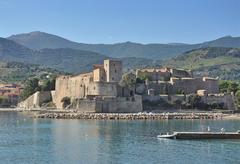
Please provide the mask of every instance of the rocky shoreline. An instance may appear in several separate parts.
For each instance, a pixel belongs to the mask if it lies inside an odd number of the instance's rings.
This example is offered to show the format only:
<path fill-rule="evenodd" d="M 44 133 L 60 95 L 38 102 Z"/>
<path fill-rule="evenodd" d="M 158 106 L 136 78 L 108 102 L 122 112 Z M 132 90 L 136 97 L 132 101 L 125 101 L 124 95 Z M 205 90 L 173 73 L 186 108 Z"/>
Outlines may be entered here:
<path fill-rule="evenodd" d="M 56 113 L 58 112 L 52 112 L 54 113 L 49 113 L 35 114 L 34 117 L 37 118 L 41 118 L 60 119 L 87 119 L 106 120 L 160 120 L 179 119 L 223 119 L 223 114 L 221 113 L 83 113 L 75 112 L 77 113 L 72 112 L 68 112 L 64 113 L 62 112 Z"/>

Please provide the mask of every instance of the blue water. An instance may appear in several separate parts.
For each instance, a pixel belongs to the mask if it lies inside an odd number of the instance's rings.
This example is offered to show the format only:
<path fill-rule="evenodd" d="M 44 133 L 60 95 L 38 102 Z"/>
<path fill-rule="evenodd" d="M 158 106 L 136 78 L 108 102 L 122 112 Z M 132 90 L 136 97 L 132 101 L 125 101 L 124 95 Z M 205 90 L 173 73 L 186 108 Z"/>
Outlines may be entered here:
<path fill-rule="evenodd" d="M 198 131 L 209 126 L 214 130 L 218 130 L 223 127 L 229 131 L 235 131 L 240 129 L 240 121 L 234 120 L 223 121 L 219 120 L 215 121 L 209 120 L 181 120 L 159 121 L 114 121 L 92 120 L 62 120 L 40 119 L 34 119 L 20 113 L 8 112 L 0 112 L 0 163 L 62 163 L 66 164 L 77 163 L 141 163 L 172 163 L 183 164 L 192 163 L 196 164 L 201 163 L 216 163 L 220 164 L 225 163 L 240 163 L 240 140 L 177 140 L 157 139 L 156 137 L 160 132 L 173 131 Z"/>

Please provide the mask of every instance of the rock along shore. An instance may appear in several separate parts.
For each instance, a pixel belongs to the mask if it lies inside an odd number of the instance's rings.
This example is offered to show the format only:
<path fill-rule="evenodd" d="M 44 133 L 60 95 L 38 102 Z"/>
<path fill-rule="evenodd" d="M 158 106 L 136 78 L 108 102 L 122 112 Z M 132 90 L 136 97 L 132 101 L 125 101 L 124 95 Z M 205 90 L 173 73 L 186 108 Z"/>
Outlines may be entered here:
<path fill-rule="evenodd" d="M 154 120 L 159 120 L 178 119 L 222 119 L 223 117 L 222 113 L 83 113 L 75 112 L 77 113 L 72 112 L 68 112 L 64 113 L 60 112 L 59 113 L 55 112 L 53 113 L 47 113 L 37 114 L 33 116 L 36 118 L 42 118 L 61 119 L 87 119 L 106 120 L 147 120 L 145 119 Z"/>

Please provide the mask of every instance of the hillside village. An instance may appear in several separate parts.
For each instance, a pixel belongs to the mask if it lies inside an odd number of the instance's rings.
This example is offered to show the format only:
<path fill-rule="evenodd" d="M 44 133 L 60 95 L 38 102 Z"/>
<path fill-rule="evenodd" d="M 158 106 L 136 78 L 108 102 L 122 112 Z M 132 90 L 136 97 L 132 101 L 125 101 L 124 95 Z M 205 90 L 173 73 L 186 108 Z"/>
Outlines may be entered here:
<path fill-rule="evenodd" d="M 136 72 L 130 72 L 123 74 L 123 67 L 121 61 L 113 59 L 105 59 L 102 64 L 95 64 L 92 71 L 73 76 L 60 76 L 56 78 L 55 90 L 49 91 L 39 91 L 30 96 L 26 100 L 19 103 L 19 107 L 26 110 L 41 108 L 48 108 L 48 107 L 60 109 L 74 109 L 78 111 L 87 112 L 110 113 L 130 113 L 146 111 L 153 111 L 177 109 L 191 109 L 195 108 L 207 110 L 216 109 L 224 109 L 233 110 L 235 109 L 234 98 L 233 94 L 224 94 L 220 93 L 218 79 L 207 77 L 194 77 L 190 70 L 184 70 L 169 68 L 159 68 L 137 69 Z"/>

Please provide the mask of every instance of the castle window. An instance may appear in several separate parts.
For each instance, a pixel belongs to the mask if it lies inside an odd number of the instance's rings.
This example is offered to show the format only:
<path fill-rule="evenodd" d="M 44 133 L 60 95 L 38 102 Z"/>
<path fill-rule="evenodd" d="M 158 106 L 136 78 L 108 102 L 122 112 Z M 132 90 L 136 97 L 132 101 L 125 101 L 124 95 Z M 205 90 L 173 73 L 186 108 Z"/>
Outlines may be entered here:
<path fill-rule="evenodd" d="M 115 73 L 117 73 L 117 70 L 115 68 Z"/>
<path fill-rule="evenodd" d="M 114 66 L 115 68 L 115 63 Z"/>
<path fill-rule="evenodd" d="M 112 77 L 112 80 L 114 80 L 114 77 Z"/>

